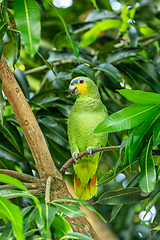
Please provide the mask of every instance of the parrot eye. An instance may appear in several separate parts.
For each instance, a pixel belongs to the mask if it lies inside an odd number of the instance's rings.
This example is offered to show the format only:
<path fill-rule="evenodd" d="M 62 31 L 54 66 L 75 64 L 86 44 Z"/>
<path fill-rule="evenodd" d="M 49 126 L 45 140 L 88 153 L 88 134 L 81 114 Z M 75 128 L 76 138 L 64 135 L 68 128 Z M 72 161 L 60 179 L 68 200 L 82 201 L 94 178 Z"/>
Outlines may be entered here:
<path fill-rule="evenodd" d="M 81 78 L 79 81 L 80 84 L 83 84 L 84 82 L 83 78 L 82 80 Z"/>

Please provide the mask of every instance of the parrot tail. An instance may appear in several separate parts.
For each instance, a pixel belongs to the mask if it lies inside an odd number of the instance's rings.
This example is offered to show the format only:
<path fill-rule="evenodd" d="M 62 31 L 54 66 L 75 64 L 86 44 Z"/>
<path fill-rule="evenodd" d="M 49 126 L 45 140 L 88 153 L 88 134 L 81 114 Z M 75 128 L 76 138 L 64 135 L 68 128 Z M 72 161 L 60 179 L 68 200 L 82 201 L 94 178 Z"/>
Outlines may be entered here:
<path fill-rule="evenodd" d="M 75 173 L 74 182 L 74 189 L 76 194 L 79 199 L 82 199 L 87 200 L 93 197 L 93 196 L 97 196 L 97 187 L 95 187 L 96 183 L 97 183 L 96 174 L 94 175 L 92 179 L 90 179 L 88 183 L 86 188 L 84 188 L 81 186 L 81 182 L 79 178 L 78 178 L 76 174 Z"/>

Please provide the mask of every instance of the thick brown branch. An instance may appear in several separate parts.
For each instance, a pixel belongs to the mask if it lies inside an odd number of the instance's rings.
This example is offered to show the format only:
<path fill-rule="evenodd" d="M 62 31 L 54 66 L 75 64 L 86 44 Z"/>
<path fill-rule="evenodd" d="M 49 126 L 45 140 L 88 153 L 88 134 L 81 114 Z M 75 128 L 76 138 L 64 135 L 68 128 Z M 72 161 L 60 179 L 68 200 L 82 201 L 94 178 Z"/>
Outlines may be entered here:
<path fill-rule="evenodd" d="M 93 149 L 93 153 L 102 152 L 107 151 L 120 150 L 120 146 L 109 146 L 111 147 L 107 147 L 97 148 Z M 70 165 L 74 163 L 74 159 L 72 158 L 71 158 L 61 167 L 60 171 L 64 176 L 65 172 Z M 80 152 L 78 155 L 78 159 L 80 159 L 85 156 L 88 156 L 89 155 L 87 151 L 83 151 L 85 152 Z"/>
<path fill-rule="evenodd" d="M 4 174 L 17 178 L 25 180 L 29 182 L 37 183 L 40 182 L 40 179 L 27 174 L 22 173 L 18 172 L 12 170 L 0 169 L 0 174 Z"/>
<path fill-rule="evenodd" d="M 58 179 L 62 179 L 62 177 L 58 170 L 56 168 L 53 161 L 49 151 L 43 135 L 36 120 L 34 115 L 30 108 L 30 107 L 22 91 L 13 74 L 9 68 L 7 63 L 3 55 L 3 53 L 1 58 L 0 65 L 0 76 L 2 80 L 3 84 L 3 90 L 11 106 L 20 125 L 26 138 L 29 145 L 35 161 L 41 179 L 47 179 L 48 176 L 53 176 L 57 178 Z"/>

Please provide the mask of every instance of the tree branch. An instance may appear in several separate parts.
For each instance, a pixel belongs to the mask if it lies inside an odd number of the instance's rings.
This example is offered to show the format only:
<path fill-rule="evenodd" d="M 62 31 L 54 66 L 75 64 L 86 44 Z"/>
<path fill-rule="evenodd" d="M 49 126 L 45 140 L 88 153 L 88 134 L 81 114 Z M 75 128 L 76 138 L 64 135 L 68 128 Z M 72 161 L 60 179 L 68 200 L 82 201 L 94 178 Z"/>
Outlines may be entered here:
<path fill-rule="evenodd" d="M 25 180 L 29 182 L 38 183 L 40 182 L 40 179 L 24 173 L 17 172 L 12 170 L 0 169 L 0 174 L 4 174 L 17 178 Z"/>
<path fill-rule="evenodd" d="M 22 91 L 13 74 L 9 68 L 7 63 L 3 55 L 3 53 L 1 58 L 0 65 L 0 76 L 2 80 L 3 84 L 3 90 L 11 106 L 20 125 L 26 138 L 29 145 L 36 164 L 41 179 L 47 179 L 48 176 L 53 176 L 57 178 L 58 179 L 62 180 L 62 176 L 56 168 L 53 161 L 49 151 L 43 135 L 38 124 L 34 115 L 30 108 L 30 107 Z"/>
<path fill-rule="evenodd" d="M 107 147 L 97 148 L 93 149 L 93 153 L 102 152 L 107 151 L 120 150 L 120 146 L 109 146 L 111 147 Z M 64 176 L 65 172 L 70 165 L 74 163 L 74 159 L 72 158 L 71 158 L 61 167 L 60 171 Z M 87 156 L 90 154 L 86 151 L 82 152 L 81 151 L 78 155 L 78 159 L 80 159 L 85 156 Z"/>
<path fill-rule="evenodd" d="M 41 184 L 39 183 L 21 183 L 28 189 L 35 189 L 40 188 Z M 19 188 L 14 185 L 8 184 L 5 185 L 0 185 L 0 190 L 9 189 L 17 189 Z"/>

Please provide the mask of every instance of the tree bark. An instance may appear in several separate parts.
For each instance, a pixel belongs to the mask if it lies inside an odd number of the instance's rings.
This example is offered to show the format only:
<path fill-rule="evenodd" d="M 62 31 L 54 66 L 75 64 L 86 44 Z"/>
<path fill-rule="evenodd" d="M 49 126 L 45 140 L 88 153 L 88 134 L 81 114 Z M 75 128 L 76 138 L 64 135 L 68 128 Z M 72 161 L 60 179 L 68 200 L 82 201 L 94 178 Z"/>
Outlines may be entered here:
<path fill-rule="evenodd" d="M 4 93 L 8 100 L 21 127 L 31 150 L 38 172 L 43 183 L 46 181 L 49 176 L 53 177 L 54 180 L 54 184 L 52 184 L 50 197 L 51 201 L 55 199 L 62 198 L 70 198 L 72 197 L 67 188 L 62 175 L 57 169 L 53 161 L 46 143 L 42 132 L 31 109 L 21 89 L 9 67 L 2 53 L 0 64 L 0 76 L 2 80 L 3 84 L 3 89 Z M 85 230 L 90 234 L 93 239 L 98 240 L 98 237 L 91 225 L 86 218 L 82 217 L 72 218 L 67 217 L 68 222 L 73 222 L 80 225 L 84 227 Z M 77 232 L 85 234 L 85 232 L 78 226 L 74 225 L 73 228 Z"/>

